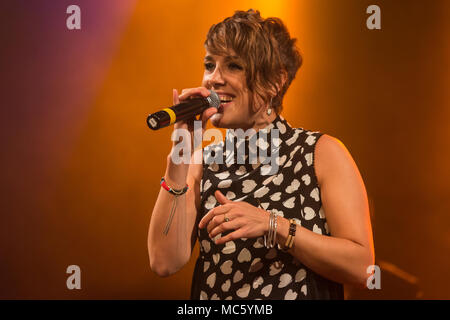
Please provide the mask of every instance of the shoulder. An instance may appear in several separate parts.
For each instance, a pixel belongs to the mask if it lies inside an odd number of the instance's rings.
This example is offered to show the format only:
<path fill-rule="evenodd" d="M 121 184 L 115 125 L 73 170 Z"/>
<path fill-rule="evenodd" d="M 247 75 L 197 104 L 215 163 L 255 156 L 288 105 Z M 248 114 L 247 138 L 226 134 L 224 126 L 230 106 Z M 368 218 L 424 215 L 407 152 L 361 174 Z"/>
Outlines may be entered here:
<path fill-rule="evenodd" d="M 319 184 L 323 183 L 326 177 L 330 177 L 338 175 L 355 173 L 357 169 L 356 165 L 350 153 L 344 143 L 338 139 L 327 134 L 321 134 L 316 142 L 314 156 L 314 163 L 316 174 Z"/>
<path fill-rule="evenodd" d="M 316 154 L 321 154 L 326 153 L 330 155 L 336 155 L 348 152 L 348 151 L 343 142 L 336 138 L 327 134 L 320 134 L 316 143 L 315 150 Z"/>

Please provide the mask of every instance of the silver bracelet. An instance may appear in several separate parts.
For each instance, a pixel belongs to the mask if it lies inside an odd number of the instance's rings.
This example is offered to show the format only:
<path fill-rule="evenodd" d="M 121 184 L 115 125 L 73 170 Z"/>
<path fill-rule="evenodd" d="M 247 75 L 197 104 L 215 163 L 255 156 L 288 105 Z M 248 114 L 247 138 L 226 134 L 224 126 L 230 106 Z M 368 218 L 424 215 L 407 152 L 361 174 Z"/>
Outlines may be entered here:
<path fill-rule="evenodd" d="M 264 239 L 264 244 L 266 248 L 273 248 L 276 244 L 277 221 L 277 216 L 272 212 L 270 212 L 269 223 L 269 227 L 267 236 L 267 238 L 265 234 Z"/>
<path fill-rule="evenodd" d="M 270 248 L 272 243 L 273 229 L 273 214 L 271 211 L 269 221 L 269 225 L 268 242 L 268 247 L 266 248 Z"/>
<path fill-rule="evenodd" d="M 272 214 L 273 213 L 269 212 L 269 226 L 267 235 L 264 235 L 264 246 L 267 248 L 269 248 L 270 239 L 272 230 L 272 220 L 271 218 Z M 269 238 L 269 242 L 268 244 L 268 240 Z"/>
<path fill-rule="evenodd" d="M 272 240 L 271 247 L 272 248 L 276 246 L 276 241 L 277 225 L 277 215 L 275 214 L 273 215 L 274 225 L 273 236 Z"/>

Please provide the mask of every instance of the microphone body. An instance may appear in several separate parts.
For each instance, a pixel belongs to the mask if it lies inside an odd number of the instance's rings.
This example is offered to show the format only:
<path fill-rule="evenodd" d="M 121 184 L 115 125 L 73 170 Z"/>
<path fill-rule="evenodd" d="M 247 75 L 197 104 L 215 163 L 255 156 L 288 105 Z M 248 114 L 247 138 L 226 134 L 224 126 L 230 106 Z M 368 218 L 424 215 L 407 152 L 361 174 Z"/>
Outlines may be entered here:
<path fill-rule="evenodd" d="M 220 104 L 220 99 L 215 91 L 210 90 L 211 94 L 207 97 L 192 98 L 181 103 L 168 108 L 166 108 L 155 113 L 151 114 L 147 117 L 147 124 L 151 130 L 156 130 L 166 127 L 173 124 L 177 122 L 191 119 L 197 115 L 201 113 L 208 108 L 212 107 L 219 108 Z"/>

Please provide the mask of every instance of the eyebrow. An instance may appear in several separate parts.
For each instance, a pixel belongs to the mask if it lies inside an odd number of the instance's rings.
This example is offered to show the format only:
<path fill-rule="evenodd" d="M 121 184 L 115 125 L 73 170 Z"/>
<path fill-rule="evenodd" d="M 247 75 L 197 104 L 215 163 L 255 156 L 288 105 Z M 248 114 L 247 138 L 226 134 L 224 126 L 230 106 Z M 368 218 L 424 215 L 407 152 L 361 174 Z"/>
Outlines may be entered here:
<path fill-rule="evenodd" d="M 213 56 L 208 55 L 206 56 L 205 56 L 204 60 L 207 61 L 212 61 L 215 60 L 211 57 Z"/>
<path fill-rule="evenodd" d="M 224 60 L 226 61 L 224 62 L 233 61 L 237 61 L 235 60 L 240 61 L 241 59 L 237 56 L 233 56 L 227 55 L 229 56 L 225 56 Z M 205 56 L 204 60 L 207 61 L 214 61 L 214 58 L 210 55 L 206 55 L 208 56 Z"/>

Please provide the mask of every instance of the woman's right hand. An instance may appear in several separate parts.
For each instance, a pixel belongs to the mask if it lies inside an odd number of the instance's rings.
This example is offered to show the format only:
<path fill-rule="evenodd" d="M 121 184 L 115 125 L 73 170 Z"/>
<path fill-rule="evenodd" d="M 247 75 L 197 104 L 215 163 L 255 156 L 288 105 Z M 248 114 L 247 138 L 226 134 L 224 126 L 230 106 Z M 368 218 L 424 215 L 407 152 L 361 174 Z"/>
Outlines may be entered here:
<path fill-rule="evenodd" d="M 207 97 L 210 95 L 210 91 L 204 87 L 193 88 L 183 89 L 181 95 L 178 95 L 178 91 L 175 89 L 173 89 L 173 104 L 175 105 L 192 98 L 197 97 Z M 189 131 L 191 135 L 191 147 L 193 147 L 194 129 L 194 119 L 184 121 L 180 121 L 174 124 L 174 129 L 185 129 Z M 218 112 L 217 108 L 211 107 L 202 112 L 199 119 L 202 123 L 201 129 L 203 134 L 206 123 L 211 116 Z M 176 143 L 174 140 L 174 146 Z M 192 152 L 194 151 L 192 148 Z"/>

